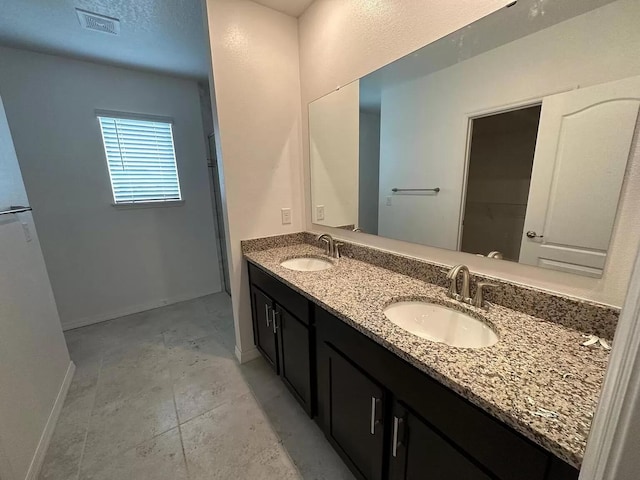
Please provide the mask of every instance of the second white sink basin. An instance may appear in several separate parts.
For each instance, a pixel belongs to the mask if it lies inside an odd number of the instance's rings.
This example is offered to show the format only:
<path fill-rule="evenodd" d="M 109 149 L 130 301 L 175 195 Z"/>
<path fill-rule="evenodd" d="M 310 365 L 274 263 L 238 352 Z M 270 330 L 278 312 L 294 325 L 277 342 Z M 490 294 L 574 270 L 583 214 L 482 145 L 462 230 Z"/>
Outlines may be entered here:
<path fill-rule="evenodd" d="M 416 301 L 402 301 L 390 305 L 384 309 L 385 316 L 393 323 L 413 334 L 425 339 L 457 347 L 478 348 L 494 345 L 498 340 L 496 333 L 484 322 L 459 311 L 438 304 Z"/>
<path fill-rule="evenodd" d="M 301 257 L 282 261 L 280 265 L 291 270 L 302 271 L 319 271 L 327 269 L 333 266 L 333 264 L 330 260 L 326 260 L 321 258 L 311 257 Z"/>

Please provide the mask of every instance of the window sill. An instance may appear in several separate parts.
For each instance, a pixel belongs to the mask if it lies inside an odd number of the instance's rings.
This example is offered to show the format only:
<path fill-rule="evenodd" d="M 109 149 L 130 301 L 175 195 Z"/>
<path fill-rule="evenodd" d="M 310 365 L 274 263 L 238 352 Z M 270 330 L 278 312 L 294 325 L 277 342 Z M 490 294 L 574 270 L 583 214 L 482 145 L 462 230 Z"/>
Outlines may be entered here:
<path fill-rule="evenodd" d="M 112 203 L 113 207 L 119 210 L 137 209 L 152 208 L 159 208 L 174 207 L 183 206 L 185 202 L 184 200 L 173 200 L 169 201 L 154 201 L 144 202 L 122 203 Z"/>

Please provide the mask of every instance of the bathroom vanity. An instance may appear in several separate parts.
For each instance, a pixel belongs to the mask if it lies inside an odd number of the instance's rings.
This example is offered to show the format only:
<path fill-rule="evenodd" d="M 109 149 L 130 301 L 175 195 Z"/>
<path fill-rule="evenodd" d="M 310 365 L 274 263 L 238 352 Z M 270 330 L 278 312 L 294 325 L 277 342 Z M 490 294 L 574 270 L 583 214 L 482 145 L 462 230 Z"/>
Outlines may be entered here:
<path fill-rule="evenodd" d="M 584 347 L 583 332 L 611 338 L 618 312 L 607 307 L 539 293 L 538 301 L 567 320 L 565 324 L 495 304 L 484 310 L 448 298 L 441 266 L 352 244 L 345 245 L 345 256 L 339 259 L 328 258 L 310 233 L 243 242 L 244 255 L 248 259 L 255 344 L 308 414 L 315 419 L 329 441 L 359 479 L 459 478 L 472 479 L 576 479 L 609 354 L 602 346 Z M 386 307 L 408 300 L 420 300 L 461 312 L 483 321 L 499 338 L 496 344 L 480 348 L 460 348 L 422 338 L 395 324 L 384 315 Z M 317 270 L 292 270 L 281 264 L 295 258 L 314 258 L 329 265 Z M 498 284 L 490 299 L 509 303 L 503 290 L 509 286 Z"/>
<path fill-rule="evenodd" d="M 637 124 L 640 107 L 640 63 L 637 58 L 639 2 L 632 0 L 520 0 L 353 81 L 338 70 L 330 75 L 348 82 L 321 92 L 308 105 L 308 161 L 305 186 L 306 226 L 323 234 L 318 237 L 307 232 L 242 242 L 248 260 L 255 344 L 354 473 L 362 479 L 577 479 L 602 384 L 619 312 L 616 308 L 551 292 L 567 292 L 620 305 L 613 289 L 637 252 L 626 241 L 637 202 L 630 194 L 636 165 Z M 467 282 L 468 268 L 506 279 L 532 279 L 540 289 L 475 273 Z M 418 256 L 423 260 L 362 245 L 373 245 Z M 450 280 L 462 272 L 462 286 Z M 341 246 L 328 233 L 345 241 Z"/>

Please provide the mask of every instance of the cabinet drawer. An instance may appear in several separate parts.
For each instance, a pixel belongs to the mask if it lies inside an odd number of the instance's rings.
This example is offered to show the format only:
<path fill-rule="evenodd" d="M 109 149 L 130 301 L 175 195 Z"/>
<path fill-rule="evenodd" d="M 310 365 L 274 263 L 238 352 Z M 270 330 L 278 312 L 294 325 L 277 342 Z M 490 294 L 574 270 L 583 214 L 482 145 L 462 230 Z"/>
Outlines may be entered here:
<path fill-rule="evenodd" d="M 250 283 L 257 286 L 279 304 L 285 306 L 287 310 L 306 325 L 309 325 L 309 301 L 301 295 L 266 273 L 258 267 L 249 262 L 248 265 Z"/>

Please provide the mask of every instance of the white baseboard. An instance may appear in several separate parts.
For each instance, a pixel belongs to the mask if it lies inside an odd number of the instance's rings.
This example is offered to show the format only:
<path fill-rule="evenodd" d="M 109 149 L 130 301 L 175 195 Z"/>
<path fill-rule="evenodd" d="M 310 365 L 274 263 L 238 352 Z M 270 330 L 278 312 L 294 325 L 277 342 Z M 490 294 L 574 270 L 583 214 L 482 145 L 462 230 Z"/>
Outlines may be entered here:
<path fill-rule="evenodd" d="M 64 378 L 59 390 L 57 397 L 39 441 L 36 451 L 33 457 L 28 471 L 25 480 L 36 480 L 39 474 L 56 425 L 62 409 L 76 368 L 74 363 L 70 361 Z"/>
<path fill-rule="evenodd" d="M 66 331 L 94 324 L 133 314 L 166 306 L 177 303 L 194 299 L 219 292 L 208 290 L 200 292 L 185 294 L 167 298 L 153 300 L 153 301 L 131 306 L 121 309 L 96 315 L 85 317 L 80 319 L 62 322 L 62 329 Z"/>
<path fill-rule="evenodd" d="M 240 364 L 246 363 L 259 357 L 260 353 L 256 347 L 242 351 L 236 344 L 235 349 L 235 354 Z"/>

